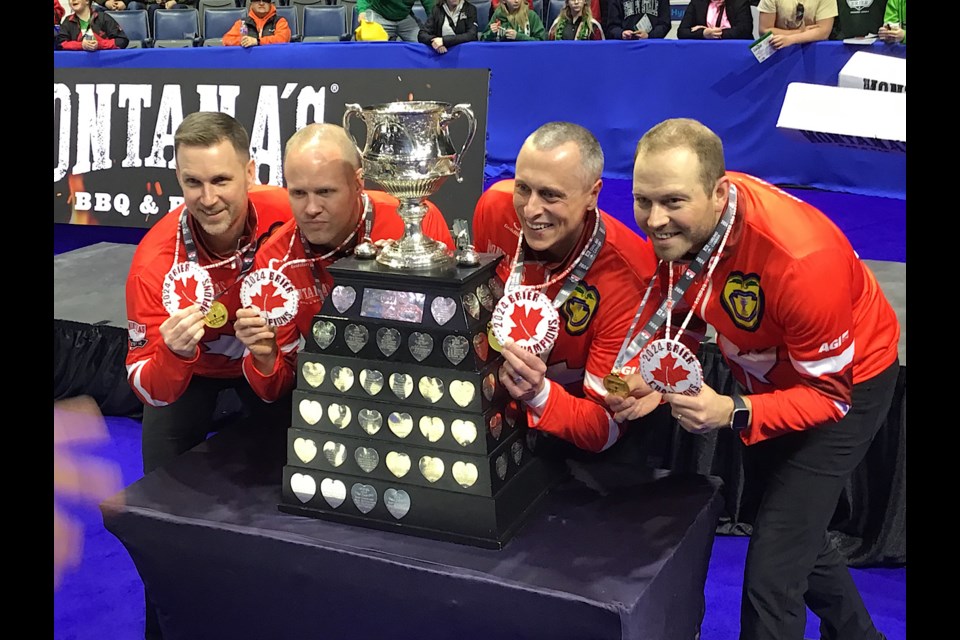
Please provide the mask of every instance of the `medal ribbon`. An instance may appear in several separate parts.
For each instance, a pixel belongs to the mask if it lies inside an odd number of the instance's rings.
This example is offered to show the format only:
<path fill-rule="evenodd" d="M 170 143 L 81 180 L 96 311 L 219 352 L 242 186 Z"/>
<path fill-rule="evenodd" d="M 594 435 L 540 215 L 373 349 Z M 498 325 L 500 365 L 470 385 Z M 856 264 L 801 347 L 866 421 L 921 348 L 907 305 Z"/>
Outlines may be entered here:
<path fill-rule="evenodd" d="M 522 285 L 522 277 L 524 264 L 523 233 L 519 234 L 517 250 L 511 265 L 511 273 L 504 287 L 505 295 L 517 290 L 528 289 L 532 290 L 545 289 L 566 277 L 567 280 L 552 302 L 553 306 L 558 309 L 563 305 L 586 274 L 596 259 L 605 240 L 605 225 L 600 214 L 599 210 L 595 210 L 595 220 L 590 239 L 581 252 L 571 264 L 559 274 L 538 285 Z"/>
<path fill-rule="evenodd" d="M 614 364 L 613 373 L 617 372 L 638 353 L 642 350 L 672 313 L 673 299 L 680 299 L 708 261 L 712 259 L 706 277 L 693 305 L 677 336 L 679 338 L 692 316 L 693 311 L 703 294 L 728 238 L 735 217 L 737 204 L 737 188 L 731 183 L 728 198 L 728 204 L 724 213 L 711 236 L 685 271 L 679 282 L 673 287 L 672 261 L 669 265 L 670 273 L 669 294 L 645 326 L 637 335 L 633 336 L 634 329 L 642 314 L 663 261 L 658 262 L 657 269 L 638 308 L 632 323 L 626 335 Z M 715 256 L 711 255 L 720 244 Z"/>
<path fill-rule="evenodd" d="M 285 261 L 289 258 L 296 235 L 292 236 L 287 254 L 284 258 L 284 264 L 277 270 L 281 272 L 288 267 L 311 262 L 312 273 L 317 293 L 322 291 L 319 275 L 317 271 L 317 264 L 337 254 L 355 238 L 362 223 L 365 233 L 363 240 L 369 240 L 374 220 L 374 210 L 371 201 L 366 193 L 362 191 L 363 211 L 356 227 L 345 240 L 332 250 L 320 256 L 315 256 L 309 242 L 298 227 L 298 234 L 306 255 L 305 259 Z"/>
<path fill-rule="evenodd" d="M 185 206 L 180 217 L 177 242 L 175 247 L 174 264 L 179 261 L 180 238 L 182 238 L 187 260 L 196 264 L 207 271 L 226 265 L 239 260 L 241 269 L 235 281 L 225 288 L 213 298 L 214 302 L 221 297 L 231 288 L 241 281 L 245 275 L 249 272 L 253 265 L 257 244 L 253 239 L 243 248 L 239 248 L 232 256 L 208 265 L 198 265 L 198 251 L 187 220 L 189 213 Z"/>

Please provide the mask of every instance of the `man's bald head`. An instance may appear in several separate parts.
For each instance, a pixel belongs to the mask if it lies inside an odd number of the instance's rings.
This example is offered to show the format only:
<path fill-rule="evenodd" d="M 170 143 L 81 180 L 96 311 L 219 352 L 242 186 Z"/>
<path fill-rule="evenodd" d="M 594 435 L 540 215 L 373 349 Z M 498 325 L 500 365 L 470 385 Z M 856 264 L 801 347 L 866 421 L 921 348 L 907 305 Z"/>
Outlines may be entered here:
<path fill-rule="evenodd" d="M 325 123 L 313 123 L 305 126 L 294 133 L 288 140 L 285 147 L 285 162 L 293 154 L 297 154 L 322 148 L 327 153 L 337 150 L 341 159 L 348 163 L 354 171 L 362 167 L 362 160 L 359 152 L 354 142 L 341 126 Z"/>

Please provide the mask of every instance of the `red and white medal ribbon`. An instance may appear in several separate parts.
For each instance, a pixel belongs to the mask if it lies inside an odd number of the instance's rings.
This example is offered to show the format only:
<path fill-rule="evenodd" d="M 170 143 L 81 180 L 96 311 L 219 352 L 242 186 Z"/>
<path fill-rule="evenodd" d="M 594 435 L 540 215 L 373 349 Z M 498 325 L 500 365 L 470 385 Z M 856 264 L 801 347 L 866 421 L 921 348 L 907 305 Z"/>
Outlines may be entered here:
<path fill-rule="evenodd" d="M 491 316 L 491 325 L 495 338 L 501 345 L 511 341 L 538 355 L 552 348 L 559 334 L 560 321 L 558 309 L 564 304 L 595 260 L 605 237 L 605 227 L 602 222 L 600 212 L 596 211 L 592 235 L 581 252 L 566 269 L 540 285 L 522 285 L 523 259 L 523 231 L 518 234 L 518 246 L 511 265 L 511 273 L 504 287 L 504 294 L 497 303 Z M 552 302 L 542 291 L 566 278 L 566 283 Z"/>
<path fill-rule="evenodd" d="M 694 352 L 682 343 L 680 339 L 710 283 L 711 277 L 721 257 L 735 220 L 737 196 L 736 188 L 731 184 L 727 209 L 714 233 L 714 237 L 723 227 L 723 234 L 716 251 L 708 250 L 706 255 L 698 256 L 698 261 L 707 260 L 707 268 L 701 285 L 686 317 L 674 339 L 670 334 L 674 297 L 682 298 L 685 287 L 674 287 L 674 271 L 672 262 L 668 263 L 668 297 L 666 301 L 665 338 L 652 341 L 643 348 L 640 355 L 639 368 L 641 377 L 652 389 L 661 393 L 672 393 L 694 396 L 699 394 L 703 385 L 702 366 Z M 684 276 L 691 283 L 699 269 L 686 268 Z M 710 247 L 711 241 L 703 249 Z"/>

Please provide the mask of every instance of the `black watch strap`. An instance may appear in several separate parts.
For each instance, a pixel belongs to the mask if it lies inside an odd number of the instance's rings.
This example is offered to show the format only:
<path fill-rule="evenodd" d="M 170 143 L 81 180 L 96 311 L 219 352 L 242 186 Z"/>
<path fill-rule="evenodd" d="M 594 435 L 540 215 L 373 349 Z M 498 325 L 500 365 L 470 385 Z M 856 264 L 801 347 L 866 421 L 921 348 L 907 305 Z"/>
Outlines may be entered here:
<path fill-rule="evenodd" d="M 731 429 L 735 432 L 739 433 L 746 429 L 750 421 L 750 411 L 741 395 L 733 395 L 734 408 L 730 424 Z"/>

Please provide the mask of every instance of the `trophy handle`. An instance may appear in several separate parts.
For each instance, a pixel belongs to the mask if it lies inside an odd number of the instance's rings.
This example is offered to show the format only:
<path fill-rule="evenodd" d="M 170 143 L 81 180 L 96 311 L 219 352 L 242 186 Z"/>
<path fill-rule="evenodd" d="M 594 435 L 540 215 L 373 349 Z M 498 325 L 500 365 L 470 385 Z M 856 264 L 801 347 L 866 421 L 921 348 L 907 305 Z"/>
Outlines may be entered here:
<path fill-rule="evenodd" d="M 354 115 L 362 115 L 362 109 L 360 105 L 355 103 L 345 104 L 345 111 L 343 117 L 342 124 L 343 128 L 356 147 L 358 152 L 362 158 L 363 151 L 352 134 L 349 127 L 349 122 Z"/>
<path fill-rule="evenodd" d="M 451 120 L 462 114 L 468 119 L 468 133 L 460 150 L 456 155 L 454 160 L 456 167 L 456 178 L 457 182 L 462 182 L 461 167 L 461 160 L 463 155 L 472 142 L 476 132 L 476 128 L 477 124 L 475 116 L 471 109 L 470 103 L 460 103 L 453 107 L 447 119 Z"/>

